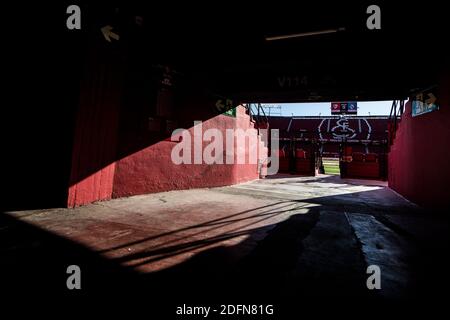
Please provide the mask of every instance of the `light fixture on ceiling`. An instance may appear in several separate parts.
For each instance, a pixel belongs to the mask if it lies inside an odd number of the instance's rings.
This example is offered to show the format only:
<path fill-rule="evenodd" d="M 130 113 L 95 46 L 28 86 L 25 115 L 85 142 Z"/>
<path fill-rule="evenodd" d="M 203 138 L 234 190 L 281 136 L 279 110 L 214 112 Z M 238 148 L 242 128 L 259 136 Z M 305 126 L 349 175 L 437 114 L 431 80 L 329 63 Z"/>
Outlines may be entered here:
<path fill-rule="evenodd" d="M 268 41 L 273 41 L 289 39 L 296 38 L 312 36 L 319 35 L 335 33 L 345 31 L 345 27 L 340 27 L 342 28 L 332 29 L 327 29 L 325 30 L 308 32 L 300 33 L 285 35 L 274 36 L 266 37 L 265 40 Z"/>

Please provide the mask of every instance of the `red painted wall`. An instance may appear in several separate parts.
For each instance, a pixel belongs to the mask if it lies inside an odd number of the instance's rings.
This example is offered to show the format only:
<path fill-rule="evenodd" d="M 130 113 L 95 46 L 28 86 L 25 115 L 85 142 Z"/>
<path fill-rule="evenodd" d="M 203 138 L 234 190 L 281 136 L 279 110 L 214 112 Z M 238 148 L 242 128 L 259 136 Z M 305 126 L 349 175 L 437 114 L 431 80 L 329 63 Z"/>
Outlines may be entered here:
<path fill-rule="evenodd" d="M 259 178 L 257 164 L 216 164 L 212 165 L 204 164 L 183 164 L 177 165 L 172 162 L 171 157 L 172 148 L 177 144 L 169 139 L 164 139 L 117 161 L 114 183 L 113 197 L 119 197 L 180 189 L 221 186 L 234 184 Z M 225 130 L 239 128 L 243 129 L 254 128 L 243 107 L 237 107 L 237 118 L 221 115 L 202 121 L 203 131 L 212 127 L 220 130 L 225 139 Z M 192 137 L 194 137 L 194 130 L 192 127 L 188 129 Z M 248 147 L 242 151 L 248 153 Z M 210 142 L 203 142 L 204 147 Z M 257 135 L 257 131 L 253 130 L 254 135 Z M 192 151 L 194 143 L 192 138 Z M 233 149 L 236 155 L 236 148 Z M 223 146 L 225 151 L 225 143 Z"/>
<path fill-rule="evenodd" d="M 254 127 L 243 107 L 238 107 L 236 117 L 222 115 L 216 106 L 218 96 L 207 91 L 208 79 L 193 79 L 183 73 L 156 65 L 143 52 L 138 39 L 129 39 L 135 41 L 130 50 L 122 50 L 120 46 L 113 46 L 99 37 L 93 37 L 87 49 L 80 90 L 79 104 L 76 114 L 71 166 L 67 200 L 67 206 L 72 207 L 110 198 L 180 189 L 229 185 L 258 178 L 258 164 L 243 165 L 235 164 L 192 164 L 174 165 L 171 160 L 171 152 L 176 143 L 169 140 L 173 129 L 180 127 L 190 129 L 195 121 L 203 121 L 204 130 L 211 128 L 219 129 L 225 137 L 225 129 L 246 129 Z M 248 153 L 248 146 L 241 152 Z M 253 129 L 253 135 L 257 136 L 257 130 Z"/>
<path fill-rule="evenodd" d="M 396 136 L 389 155 L 389 186 L 402 195 L 413 202 L 426 207 L 450 207 L 450 190 L 449 186 L 450 178 L 450 100 L 449 93 L 450 83 L 448 75 L 442 79 L 438 88 L 438 102 L 440 110 L 414 117 L 411 116 L 411 102 L 406 103 L 406 110 L 402 117 Z"/>
<path fill-rule="evenodd" d="M 146 99 L 133 89 L 128 91 L 132 98 L 127 100 L 123 93 L 124 85 L 111 79 L 118 79 L 117 75 L 109 71 L 97 60 L 90 70 L 90 75 L 82 87 L 82 95 L 77 118 L 72 161 L 71 180 L 69 189 L 68 206 L 72 207 L 106 199 L 172 190 L 230 185 L 259 178 L 258 164 L 188 164 L 174 165 L 171 160 L 171 152 L 176 143 L 171 141 L 169 131 L 160 130 L 155 132 L 149 129 Z M 160 117 L 161 122 L 171 118 L 181 124 L 185 124 L 193 137 L 193 128 L 189 128 L 195 120 L 203 121 L 203 131 L 212 128 L 219 129 L 225 138 L 225 129 L 253 129 L 252 134 L 258 139 L 257 131 L 242 106 L 237 107 L 236 117 L 220 115 L 210 107 L 215 105 L 215 101 L 199 93 L 191 92 L 188 98 L 181 98 L 171 117 L 167 116 Z M 249 149 L 248 145 L 240 151 L 248 154 Z M 259 139 L 260 147 L 264 147 Z M 203 147 L 210 143 L 204 142 Z M 235 156 L 238 150 L 234 148 Z"/>
<path fill-rule="evenodd" d="M 76 118 L 74 134 L 73 147 L 67 206 L 72 207 L 89 203 L 93 201 L 111 199 L 115 167 L 118 120 L 122 87 L 122 68 L 118 61 L 118 53 L 103 46 L 94 46 L 90 52 L 89 58 L 81 85 L 80 92 L 80 100 Z"/>

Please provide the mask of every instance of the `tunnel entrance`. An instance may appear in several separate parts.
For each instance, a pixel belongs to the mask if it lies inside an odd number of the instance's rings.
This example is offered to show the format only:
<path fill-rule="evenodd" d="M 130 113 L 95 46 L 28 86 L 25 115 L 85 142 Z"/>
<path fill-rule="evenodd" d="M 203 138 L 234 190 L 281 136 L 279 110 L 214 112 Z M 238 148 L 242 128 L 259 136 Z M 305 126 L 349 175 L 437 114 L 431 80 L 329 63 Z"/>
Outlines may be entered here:
<path fill-rule="evenodd" d="M 382 180 L 387 180 L 388 127 L 393 118 L 389 116 L 389 109 L 393 102 L 387 101 L 379 102 L 360 102 L 358 107 L 358 102 L 344 103 L 347 109 L 347 104 L 352 105 L 353 111 L 336 112 L 334 105 L 339 103 L 261 104 L 255 104 L 249 110 L 257 110 L 257 118 L 265 117 L 269 128 L 279 130 L 279 172 L 302 176 L 315 176 L 321 174 L 329 174 L 338 175 L 343 178 L 352 178 Z M 357 114 L 358 108 L 361 108 L 359 116 Z"/>
<path fill-rule="evenodd" d="M 446 18 L 420 4 L 404 6 L 382 5 L 382 29 L 367 28 L 367 5 L 303 3 L 298 7 L 251 7 L 247 13 L 241 6 L 208 9 L 190 2 L 179 6 L 119 0 L 96 4 L 80 0 L 82 29 L 68 29 L 64 20 L 71 17 L 64 2 L 56 7 L 39 2 L 33 11 L 19 1 L 17 10 L 5 10 L 12 19 L 7 38 L 17 60 L 7 59 L 11 72 L 8 81 L 18 86 L 11 91 L 13 117 L 5 117 L 7 145 L 4 151 L 6 179 L 1 203 L 6 209 L 0 215 L 0 279 L 4 293 L 26 307 L 24 292 L 44 300 L 45 307 L 54 295 L 69 300 L 80 295 L 102 306 L 144 307 L 146 314 L 162 311 L 161 319 L 173 318 L 177 306 L 193 303 L 219 308 L 218 303 L 263 304 L 276 305 L 274 318 L 299 319 L 308 305 L 316 314 L 322 310 L 360 316 L 345 306 L 366 306 L 386 312 L 379 302 L 405 310 L 399 300 L 431 310 L 444 298 L 439 290 L 449 286 L 442 254 L 448 251 L 450 188 L 450 153 L 450 80 L 446 50 L 442 50 Z M 389 100 L 387 112 L 349 112 L 366 101 Z M 378 266 L 381 271 L 382 291 L 373 290 L 367 284 L 369 266 Z M 73 265 L 81 269 L 82 292 L 78 295 L 67 285 Z M 296 112 L 263 104 L 296 102 L 317 104 L 309 114 L 298 105 Z M 98 298 L 114 296 L 119 303 L 100 304 Z M 262 132 L 279 130 L 266 144 Z M 279 174 L 268 174 L 275 158 Z M 35 26 L 40 33 L 30 37 L 29 26 Z M 241 131 L 243 144 L 232 143 Z M 326 112 L 320 110 L 318 103 L 326 103 Z M 287 309 L 297 316 L 286 316 Z"/>

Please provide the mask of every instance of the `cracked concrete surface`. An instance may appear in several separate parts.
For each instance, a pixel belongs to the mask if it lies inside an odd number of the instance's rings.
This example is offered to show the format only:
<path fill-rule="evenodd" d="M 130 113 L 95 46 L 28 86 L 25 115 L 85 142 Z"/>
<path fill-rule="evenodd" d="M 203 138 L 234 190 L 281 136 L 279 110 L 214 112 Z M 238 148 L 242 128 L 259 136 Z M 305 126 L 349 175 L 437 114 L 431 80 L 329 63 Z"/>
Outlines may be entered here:
<path fill-rule="evenodd" d="M 57 209 L 11 212 L 2 215 L 1 243 L 1 266 L 9 272 L 32 256 L 45 262 L 41 272 L 60 270 L 54 266 L 69 262 L 81 264 L 85 269 L 92 270 L 88 285 L 95 290 L 109 282 L 104 275 L 114 274 L 118 283 L 157 288 L 160 295 L 173 296 L 166 283 L 177 283 L 177 295 L 192 294 L 189 287 L 200 287 L 212 297 L 228 290 L 235 290 L 237 295 L 254 295 L 258 292 L 288 299 L 297 297 L 356 298 L 370 301 L 417 298 L 435 287 L 430 285 L 430 270 L 439 261 L 439 253 L 446 249 L 445 240 L 448 234 L 448 222 L 430 216 L 389 189 L 383 181 L 343 180 L 335 176 L 300 177 L 281 175 L 276 177 L 227 187 L 166 192 L 100 202 L 74 209 Z M 382 290 L 369 292 L 366 286 L 366 267 L 373 264 L 381 267 Z M 431 281 L 438 281 L 439 277 L 434 274 Z"/>

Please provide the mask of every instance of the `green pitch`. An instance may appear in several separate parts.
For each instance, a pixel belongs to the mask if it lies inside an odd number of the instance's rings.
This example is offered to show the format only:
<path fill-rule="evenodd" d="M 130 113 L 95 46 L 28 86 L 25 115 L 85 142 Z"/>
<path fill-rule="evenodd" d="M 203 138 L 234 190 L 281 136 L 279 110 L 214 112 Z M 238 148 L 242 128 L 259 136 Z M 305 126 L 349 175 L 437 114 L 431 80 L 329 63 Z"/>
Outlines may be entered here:
<path fill-rule="evenodd" d="M 328 160 L 323 160 L 324 170 L 325 170 L 325 174 L 336 174 L 336 175 L 340 174 L 339 163 L 339 161 L 337 160 L 332 160 L 326 159 Z"/>

